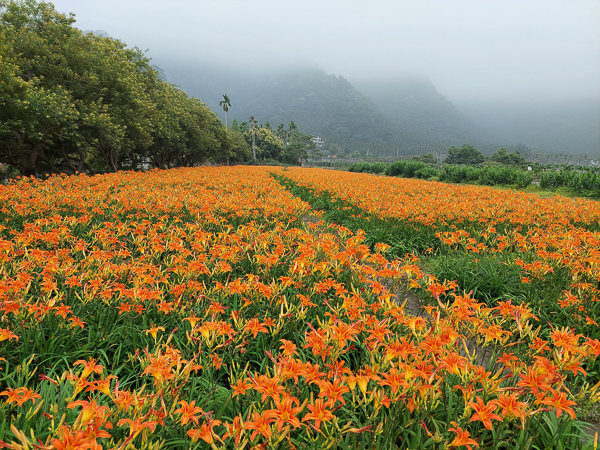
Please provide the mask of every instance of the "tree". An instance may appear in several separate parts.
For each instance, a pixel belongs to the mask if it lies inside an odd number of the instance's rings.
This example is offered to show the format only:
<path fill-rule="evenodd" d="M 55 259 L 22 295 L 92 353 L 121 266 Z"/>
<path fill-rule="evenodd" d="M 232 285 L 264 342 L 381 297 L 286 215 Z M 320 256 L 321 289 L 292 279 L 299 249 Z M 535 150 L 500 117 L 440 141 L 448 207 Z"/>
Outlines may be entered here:
<path fill-rule="evenodd" d="M 285 144 L 285 143 L 287 140 L 287 133 L 283 124 L 281 122 L 277 127 L 275 134 L 277 137 L 277 138 L 281 140 L 281 142 Z"/>
<path fill-rule="evenodd" d="M 252 115 L 249 117 L 250 131 L 252 138 L 252 145 L 253 157 L 254 161 L 256 161 L 256 157 L 255 136 L 255 130 L 257 122 L 254 117 Z"/>
<path fill-rule="evenodd" d="M 79 117 L 71 95 L 66 88 L 51 81 L 62 74 L 62 58 L 52 49 L 59 41 L 68 42 L 73 36 L 72 28 L 73 18 L 57 13 L 51 4 L 40 3 L 31 0 L 26 2 L 0 1 L 0 41 L 2 82 L 0 86 L 0 153 L 2 161 L 14 166 L 24 175 L 35 175 L 41 159 L 50 170 L 55 169 L 55 155 L 52 150 L 57 148 L 57 140 L 72 135 L 75 123 Z M 40 67 L 46 68 L 41 74 Z"/>
<path fill-rule="evenodd" d="M 312 139 L 313 136 L 299 132 L 297 124 L 292 120 L 288 126 L 287 141 L 284 149 L 283 160 L 286 162 L 293 164 L 301 165 L 303 160 L 307 159 L 309 150 L 315 150 L 316 146 Z"/>
<path fill-rule="evenodd" d="M 449 164 L 479 164 L 483 162 L 485 158 L 481 152 L 473 146 L 468 144 L 463 144 L 462 148 L 457 148 L 453 146 L 448 150 L 448 156 L 445 162 Z"/>
<path fill-rule="evenodd" d="M 518 164 L 526 164 L 526 159 L 522 156 L 521 156 L 518 150 L 512 153 L 508 153 L 505 148 L 501 148 L 492 156 L 491 160 L 500 163 L 509 165 Z"/>
<path fill-rule="evenodd" d="M 244 121 L 238 124 L 238 128 L 241 133 L 250 132 L 250 128 L 248 122 L 246 121 Z"/>
<path fill-rule="evenodd" d="M 300 132 L 296 124 L 292 121 L 286 131 L 283 125 L 278 126 L 276 132 L 270 127 L 264 125 L 258 125 L 256 119 L 250 115 L 249 123 L 245 122 L 239 123 L 239 128 L 243 130 L 242 134 L 249 146 L 251 146 L 253 158 L 265 160 L 275 160 L 292 164 L 301 164 L 316 148 L 311 136 Z"/>
<path fill-rule="evenodd" d="M 431 153 L 430 153 L 422 155 L 416 156 L 415 155 L 412 159 L 430 164 L 434 164 L 437 162 L 437 158 Z"/>
<path fill-rule="evenodd" d="M 254 132 L 248 131 L 244 133 L 244 137 L 250 146 L 254 145 L 253 153 L 255 153 L 257 159 L 270 160 L 277 160 L 281 161 L 284 153 L 284 145 L 274 134 L 271 130 L 255 125 L 254 128 Z"/>
<path fill-rule="evenodd" d="M 225 94 L 223 96 L 223 100 L 221 100 L 219 104 L 222 108 L 225 114 L 225 121 L 226 129 L 228 128 L 227 125 L 227 113 L 231 105 L 229 97 Z"/>
<path fill-rule="evenodd" d="M 232 152 L 230 139 L 217 115 L 201 102 L 162 80 L 143 52 L 112 38 L 91 33 L 85 34 L 72 26 L 75 17 L 57 12 L 51 3 L 28 0 L 0 0 L 0 163 L 9 164 L 26 176 L 42 172 L 101 172 L 135 168 L 148 161 L 157 167 L 198 164 L 213 156 L 227 158 Z"/>
<path fill-rule="evenodd" d="M 240 162 L 249 161 L 252 157 L 252 153 L 250 147 L 245 139 L 243 134 L 238 131 L 229 128 L 228 132 L 229 140 L 231 144 L 231 158 L 235 164 Z"/>

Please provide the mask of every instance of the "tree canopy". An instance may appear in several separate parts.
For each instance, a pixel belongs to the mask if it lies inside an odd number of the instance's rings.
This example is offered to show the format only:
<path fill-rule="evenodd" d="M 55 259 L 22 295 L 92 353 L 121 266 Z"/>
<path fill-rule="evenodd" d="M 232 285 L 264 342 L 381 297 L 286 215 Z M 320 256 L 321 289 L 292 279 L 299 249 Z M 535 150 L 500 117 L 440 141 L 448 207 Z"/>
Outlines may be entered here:
<path fill-rule="evenodd" d="M 491 160 L 500 163 L 509 165 L 524 164 L 527 162 L 525 157 L 521 156 L 520 152 L 517 149 L 515 152 L 509 153 L 505 148 L 501 148 L 495 152 L 495 153 L 491 158 Z"/>
<path fill-rule="evenodd" d="M 485 159 L 484 155 L 476 148 L 473 146 L 468 144 L 464 144 L 459 148 L 452 146 L 448 151 L 448 156 L 445 162 L 449 164 L 478 164 L 482 163 Z"/>
<path fill-rule="evenodd" d="M 224 160 L 232 156 L 233 148 L 228 135 L 217 115 L 201 102 L 162 80 L 143 52 L 112 38 L 83 32 L 73 27 L 74 17 L 57 12 L 52 4 L 30 0 L 0 0 L 0 162 L 14 166 L 24 175 L 47 172 L 97 172 L 139 168 L 142 163 L 158 167 L 186 166 L 198 164 L 209 159 Z"/>
<path fill-rule="evenodd" d="M 313 150 L 315 146 L 311 139 L 313 136 L 306 134 L 300 132 L 296 124 L 292 121 L 286 130 L 283 124 L 279 124 L 275 132 L 267 121 L 265 124 L 252 126 L 246 122 L 238 124 L 236 120 L 232 126 L 232 131 L 240 131 L 250 147 L 251 146 L 253 137 L 256 151 L 256 160 L 275 160 L 290 164 L 301 164 L 309 155 L 309 151 Z"/>

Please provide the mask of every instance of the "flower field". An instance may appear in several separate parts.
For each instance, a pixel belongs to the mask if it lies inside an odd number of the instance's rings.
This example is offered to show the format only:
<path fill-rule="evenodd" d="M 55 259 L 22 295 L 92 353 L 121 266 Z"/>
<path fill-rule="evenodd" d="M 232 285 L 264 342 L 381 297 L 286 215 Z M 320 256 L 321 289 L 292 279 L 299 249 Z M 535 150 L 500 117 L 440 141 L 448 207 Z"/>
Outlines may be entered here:
<path fill-rule="evenodd" d="M 0 448 L 22 449 L 293 448 L 325 449 L 596 448 L 582 431 L 580 407 L 600 401 L 595 370 L 600 350 L 596 320 L 600 278 L 598 202 L 561 199 L 542 200 L 529 195 L 491 189 L 318 170 L 257 167 L 213 167 L 94 176 L 52 177 L 44 181 L 26 178 L 0 188 L 0 310 Z M 433 258 L 499 259 L 518 275 L 518 289 L 553 284 L 553 309 L 524 298 L 479 298 L 480 292 L 469 292 L 459 278 L 441 277 Z M 422 301 L 420 311 L 408 306 Z"/>
<path fill-rule="evenodd" d="M 536 195 L 476 186 L 456 185 L 341 172 L 291 170 L 279 173 L 307 189 L 311 196 L 318 196 L 325 192 L 356 207 L 365 216 L 360 220 L 354 216 L 354 222 L 366 230 L 373 218 L 383 219 L 389 222 L 407 224 L 400 239 L 410 240 L 410 234 L 426 238 L 407 250 L 421 249 L 456 254 L 471 254 L 476 259 L 482 259 L 490 255 L 507 259 L 503 262 L 506 267 L 520 267 L 520 283 L 528 284 L 538 282 L 537 289 L 542 288 L 545 280 L 561 270 L 568 280 L 553 303 L 561 312 L 545 320 L 556 324 L 568 318 L 568 325 L 595 337 L 600 337 L 596 320 L 600 315 L 600 204 L 596 201 L 558 197 L 543 200 Z M 377 236 L 383 240 L 389 239 L 389 230 L 384 230 L 388 235 Z"/>

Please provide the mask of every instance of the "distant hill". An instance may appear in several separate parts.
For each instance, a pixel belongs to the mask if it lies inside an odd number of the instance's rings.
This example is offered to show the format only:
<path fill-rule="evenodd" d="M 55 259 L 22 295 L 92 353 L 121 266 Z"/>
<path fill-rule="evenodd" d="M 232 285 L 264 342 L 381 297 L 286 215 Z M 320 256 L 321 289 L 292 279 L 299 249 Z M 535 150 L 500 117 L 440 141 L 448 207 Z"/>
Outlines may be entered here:
<path fill-rule="evenodd" d="M 397 81 L 388 99 L 366 84 L 365 89 L 372 93 L 372 97 L 355 88 L 351 82 L 343 77 L 328 74 L 321 70 L 298 70 L 266 76 L 225 73 L 208 69 L 200 69 L 193 73 L 185 70 L 169 68 L 167 74 L 176 74 L 171 81 L 179 85 L 191 95 L 198 97 L 222 116 L 219 102 L 224 94 L 230 96 L 232 105 L 227 116 L 230 122 L 235 118 L 242 122 L 253 114 L 260 123 L 268 122 L 274 126 L 295 121 L 303 132 L 324 137 L 330 142 L 340 144 L 346 152 L 358 150 L 382 155 L 396 155 L 425 153 L 431 151 L 442 151 L 451 146 L 475 141 L 481 133 L 472 131 L 468 127 L 477 128 L 464 117 L 426 80 Z"/>
<path fill-rule="evenodd" d="M 511 147 L 524 144 L 539 153 L 600 154 L 600 107 L 597 101 L 582 102 L 567 104 L 545 104 L 522 101 L 495 103 L 487 102 L 454 104 L 446 99 L 428 79 L 416 77 L 381 78 L 375 81 L 357 80 L 353 81 L 315 69 L 300 69 L 266 75 L 206 66 L 192 67 L 191 63 L 172 65 L 161 63 L 165 70 L 167 79 L 206 103 L 223 118 L 219 103 L 224 93 L 230 97 L 232 106 L 228 114 L 228 120 L 246 121 L 251 114 L 261 123 L 269 122 L 274 126 L 295 121 L 303 132 L 323 137 L 330 143 L 339 144 L 346 153 L 356 151 L 384 156 L 421 154 L 431 152 L 445 152 L 451 145 L 473 144 L 490 156 L 500 146 Z"/>
<path fill-rule="evenodd" d="M 413 148 L 439 148 L 444 150 L 453 145 L 460 145 L 467 143 L 482 145 L 490 144 L 494 139 L 460 111 L 440 93 L 431 81 L 424 77 L 398 77 L 387 79 L 380 79 L 376 81 L 355 81 L 354 83 L 361 92 L 373 100 L 398 130 L 402 130 L 402 135 L 411 142 Z"/>
<path fill-rule="evenodd" d="M 232 106 L 228 113 L 228 120 L 246 121 L 250 115 L 255 116 L 259 123 L 269 122 L 273 127 L 282 122 L 285 126 L 291 121 L 296 122 L 302 132 L 324 137 L 331 142 L 336 142 L 349 149 L 362 149 L 368 146 L 389 145 L 395 143 L 396 138 L 392 122 L 379 112 L 374 102 L 356 90 L 348 80 L 317 70 L 294 71 L 270 76 L 243 75 L 237 77 L 205 70 L 193 76 L 169 69 L 168 73 L 178 73 L 172 79 L 191 95 L 198 97 L 222 117 L 223 113 L 219 103 L 223 94 L 227 94 L 231 99 Z"/>
<path fill-rule="evenodd" d="M 83 30 L 83 31 L 85 34 L 92 33 L 98 36 L 103 37 L 111 37 L 109 33 L 103 30 Z"/>
<path fill-rule="evenodd" d="M 467 102 L 459 104 L 460 109 L 482 128 L 487 130 L 496 140 L 507 146 L 522 143 L 547 153 L 586 155 L 596 158 L 600 157 L 600 102 L 594 98 L 584 100 L 532 102 L 519 101 Z"/>

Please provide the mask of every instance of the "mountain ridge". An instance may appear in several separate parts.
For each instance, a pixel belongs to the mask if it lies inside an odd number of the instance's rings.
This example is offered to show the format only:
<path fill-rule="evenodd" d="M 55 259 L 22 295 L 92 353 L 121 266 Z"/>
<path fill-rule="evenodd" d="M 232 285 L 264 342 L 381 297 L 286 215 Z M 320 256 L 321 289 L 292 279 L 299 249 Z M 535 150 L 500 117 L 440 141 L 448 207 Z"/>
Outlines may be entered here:
<path fill-rule="evenodd" d="M 425 110 L 416 102 L 397 102 L 398 108 L 391 113 L 382 108 L 379 99 L 366 95 L 343 76 L 330 74 L 321 69 L 309 69 L 288 71 L 262 76 L 251 74 L 240 77 L 205 68 L 198 71 L 191 77 L 187 71 L 176 70 L 177 75 L 172 81 L 179 85 L 191 95 L 198 97 L 221 115 L 219 103 L 225 93 L 231 98 L 232 106 L 228 113 L 228 119 L 242 121 L 253 115 L 260 122 L 268 122 L 272 124 L 295 122 L 305 132 L 323 137 L 349 151 L 375 151 L 381 154 L 398 155 L 441 151 L 451 146 L 478 140 L 479 133 L 469 132 L 466 121 L 451 103 L 444 98 L 430 81 L 422 81 L 418 87 L 412 79 L 408 86 L 414 95 L 420 89 L 419 98 L 426 97 L 429 105 Z M 431 120 L 432 112 L 437 112 L 437 118 Z M 396 84 L 401 87 L 404 81 L 400 80 Z"/>
<path fill-rule="evenodd" d="M 322 137 L 345 153 L 357 151 L 384 156 L 399 156 L 429 153 L 445 153 L 449 147 L 470 143 L 490 155 L 500 147 L 529 146 L 538 153 L 561 153 L 600 154 L 600 107 L 595 103 L 567 108 L 558 105 L 549 108 L 537 107 L 532 102 L 512 103 L 504 107 L 482 100 L 476 105 L 449 101 L 428 78 L 420 76 L 383 77 L 375 81 L 360 79 L 352 81 L 340 75 L 334 75 L 313 67 L 276 71 L 266 74 L 225 69 L 214 66 L 197 66 L 179 63 L 164 66 L 169 80 L 178 85 L 190 95 L 199 98 L 225 119 L 219 104 L 223 94 L 230 96 L 232 106 L 228 113 L 228 120 L 246 121 L 251 114 L 261 123 L 269 122 L 274 126 L 280 123 L 286 125 L 293 120 L 304 132 Z"/>

